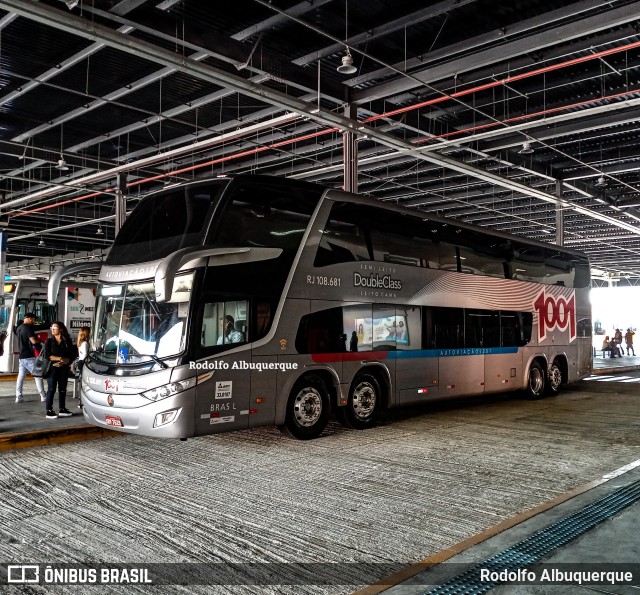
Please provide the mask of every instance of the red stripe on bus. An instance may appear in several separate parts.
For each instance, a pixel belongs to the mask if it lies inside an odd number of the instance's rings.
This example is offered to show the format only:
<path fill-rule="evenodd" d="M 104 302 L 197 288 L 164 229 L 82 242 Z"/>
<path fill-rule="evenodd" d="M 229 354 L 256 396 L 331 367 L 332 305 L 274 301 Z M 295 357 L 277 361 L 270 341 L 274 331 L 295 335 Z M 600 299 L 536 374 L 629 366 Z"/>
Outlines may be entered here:
<path fill-rule="evenodd" d="M 377 360 L 388 358 L 389 351 L 383 351 L 381 352 L 357 352 L 335 353 L 312 354 L 311 357 L 315 363 L 330 363 L 350 361 Z"/>

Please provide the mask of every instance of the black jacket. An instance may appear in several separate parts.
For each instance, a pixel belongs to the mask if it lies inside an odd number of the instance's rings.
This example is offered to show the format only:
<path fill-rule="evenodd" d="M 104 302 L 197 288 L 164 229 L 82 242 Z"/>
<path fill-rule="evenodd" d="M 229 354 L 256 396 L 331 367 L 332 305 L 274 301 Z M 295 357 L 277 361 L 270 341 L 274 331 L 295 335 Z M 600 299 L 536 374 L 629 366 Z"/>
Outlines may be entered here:
<path fill-rule="evenodd" d="M 53 337 L 49 337 L 45 343 L 44 352 L 45 357 L 50 358 L 50 356 L 64 357 L 69 359 L 69 363 L 62 366 L 57 366 L 60 368 L 65 368 L 69 370 L 71 362 L 77 357 L 77 348 L 69 338 L 62 337 L 60 344 Z"/>

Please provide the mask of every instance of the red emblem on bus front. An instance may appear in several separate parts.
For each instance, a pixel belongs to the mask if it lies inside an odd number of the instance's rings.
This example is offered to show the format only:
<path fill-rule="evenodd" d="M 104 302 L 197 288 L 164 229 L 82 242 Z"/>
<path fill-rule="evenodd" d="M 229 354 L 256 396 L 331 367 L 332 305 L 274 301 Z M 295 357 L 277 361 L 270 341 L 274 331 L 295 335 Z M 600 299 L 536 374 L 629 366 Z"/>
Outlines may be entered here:
<path fill-rule="evenodd" d="M 570 342 L 576 338 L 575 291 L 568 300 L 562 296 L 556 298 L 550 295 L 546 295 L 544 288 L 534 302 L 534 308 L 539 316 L 538 332 L 540 341 L 546 338 L 547 332 L 556 329 L 563 331 L 569 329 Z"/>
<path fill-rule="evenodd" d="M 108 391 L 114 391 L 118 392 L 119 390 L 119 384 L 117 381 L 113 381 L 109 379 L 105 379 L 105 390 Z"/>

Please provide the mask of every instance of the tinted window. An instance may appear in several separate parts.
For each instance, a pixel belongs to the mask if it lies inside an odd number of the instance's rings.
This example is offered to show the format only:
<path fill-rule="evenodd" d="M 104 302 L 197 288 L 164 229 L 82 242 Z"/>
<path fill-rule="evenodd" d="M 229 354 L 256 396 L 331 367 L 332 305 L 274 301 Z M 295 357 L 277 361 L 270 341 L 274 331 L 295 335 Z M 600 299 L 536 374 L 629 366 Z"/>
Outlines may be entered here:
<path fill-rule="evenodd" d="M 347 336 L 344 331 L 343 324 L 342 308 L 334 308 L 303 316 L 300 322 L 296 340 L 296 350 L 300 353 L 331 353 L 347 351 Z"/>
<path fill-rule="evenodd" d="M 545 266 L 545 253 L 544 249 L 536 246 L 529 246 L 518 243 L 515 246 L 514 257 L 511 263 L 511 278 L 520 280 L 544 283 L 546 273 Z"/>
<path fill-rule="evenodd" d="M 545 252 L 545 283 L 553 285 L 560 285 L 570 287 L 574 287 L 574 276 L 575 270 L 570 259 L 560 251 L 553 249 L 547 249 Z"/>
<path fill-rule="evenodd" d="M 260 185 L 256 183 L 244 183 L 233 190 L 221 216 L 215 225 L 213 245 L 239 247 L 243 246 L 278 247 L 287 250 L 297 250 L 311 216 L 317 205 L 321 189 L 316 192 L 302 191 L 295 186 L 283 185 Z"/>
<path fill-rule="evenodd" d="M 471 231 L 465 230 L 462 234 L 459 250 L 461 272 L 504 278 L 505 274 L 505 266 L 512 254 L 510 243 L 502 240 Z"/>
<path fill-rule="evenodd" d="M 590 275 L 590 271 L 589 264 L 587 259 L 575 259 L 573 262 L 575 270 L 575 274 L 574 285 L 577 288 L 581 288 L 590 287 L 591 282 Z"/>
<path fill-rule="evenodd" d="M 501 346 L 506 347 L 523 346 L 529 343 L 531 339 L 532 321 L 532 313 L 506 312 L 500 312 Z"/>
<path fill-rule="evenodd" d="M 332 211 L 332 215 L 323 232 L 318 248 L 314 265 L 320 267 L 338 263 L 371 260 L 363 229 L 358 221 L 353 221 L 352 213 L 340 212 L 339 208 L 336 212 Z"/>
<path fill-rule="evenodd" d="M 440 349 L 445 348 L 456 348 L 463 347 L 464 327 L 464 323 L 463 310 L 458 308 L 440 308 L 436 307 L 431 309 L 431 334 L 433 347 Z"/>
<path fill-rule="evenodd" d="M 367 226 L 369 230 L 374 260 L 382 262 L 434 268 L 439 268 L 438 246 L 432 242 L 430 238 L 425 237 L 426 229 L 422 221 L 413 217 L 385 211 L 381 220 L 369 222 Z"/>
<path fill-rule="evenodd" d="M 373 206 L 347 203 L 335 203 L 321 238 L 314 264 L 319 267 L 334 264 L 367 260 L 488 276 L 575 287 L 588 287 L 590 283 L 588 261 L 570 255 L 559 249 L 532 245 L 457 226 L 453 223 L 434 221 Z"/>
<path fill-rule="evenodd" d="M 500 320 L 498 312 L 482 310 L 466 310 L 465 333 L 465 338 L 464 343 L 465 347 L 499 347 L 501 338 L 500 335 Z"/>
<path fill-rule="evenodd" d="M 189 186 L 175 189 L 154 195 L 142 200 L 126 220 L 109 253 L 106 263 L 113 265 L 152 261 L 162 258 L 181 248 L 196 246 L 202 243 L 204 231 L 208 221 L 211 206 L 215 200 L 221 187 L 220 183 L 208 185 Z"/>
<path fill-rule="evenodd" d="M 584 338 L 592 338 L 592 322 L 590 318 L 582 318 L 578 319 L 576 327 L 577 337 Z"/>
<path fill-rule="evenodd" d="M 392 306 L 353 305 L 321 311 L 302 317 L 296 339 L 296 348 L 299 353 L 318 353 L 382 351 L 420 349 L 421 345 L 420 307 L 397 308 Z"/>

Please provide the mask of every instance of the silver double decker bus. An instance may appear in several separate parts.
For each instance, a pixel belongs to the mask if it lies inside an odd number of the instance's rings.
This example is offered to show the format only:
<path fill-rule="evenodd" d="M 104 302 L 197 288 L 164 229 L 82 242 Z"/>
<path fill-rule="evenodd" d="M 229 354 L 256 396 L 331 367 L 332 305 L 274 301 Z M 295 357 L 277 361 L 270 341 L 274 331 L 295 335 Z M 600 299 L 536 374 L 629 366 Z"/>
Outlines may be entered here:
<path fill-rule="evenodd" d="M 532 398 L 556 394 L 562 386 L 591 373 L 592 358 L 588 260 L 581 253 L 378 202 L 367 198 L 306 183 L 264 176 L 240 176 L 195 182 L 155 192 L 141 200 L 123 226 L 101 268 L 90 352 L 83 370 L 81 391 L 85 421 L 103 427 L 150 436 L 181 438 L 274 424 L 296 439 L 313 439 L 323 431 L 332 412 L 347 426 L 360 429 L 373 425 L 385 409 L 433 400 L 524 389 Z"/>

